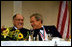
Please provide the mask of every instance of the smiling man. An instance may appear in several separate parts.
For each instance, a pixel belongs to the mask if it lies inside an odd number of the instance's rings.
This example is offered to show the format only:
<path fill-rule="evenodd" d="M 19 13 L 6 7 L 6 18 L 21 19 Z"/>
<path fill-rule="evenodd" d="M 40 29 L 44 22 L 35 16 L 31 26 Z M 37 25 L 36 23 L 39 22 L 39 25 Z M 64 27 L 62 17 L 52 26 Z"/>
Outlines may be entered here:
<path fill-rule="evenodd" d="M 13 17 L 13 25 L 14 25 L 11 31 L 16 30 L 16 29 L 20 30 L 20 32 L 24 35 L 22 36 L 28 40 L 29 32 L 29 30 L 25 28 L 23 28 L 24 22 L 24 17 L 20 14 L 15 14 Z"/>
<path fill-rule="evenodd" d="M 9 27 L 8 29 L 5 28 L 6 30 L 5 30 L 4 31 L 2 30 L 2 33 L 1 33 L 1 40 L 9 41 L 8 40 L 26 40 L 27 41 L 29 39 L 29 32 L 30 32 L 30 30 L 28 30 L 29 29 L 23 28 L 24 25 L 24 17 L 21 14 L 16 14 L 13 16 L 13 27 Z M 3 34 L 6 34 L 7 31 L 9 31 L 8 36 L 6 36 L 5 38 Z M 8 30 L 8 29 L 10 29 Z M 4 32 L 5 32 L 5 33 Z"/>
<path fill-rule="evenodd" d="M 43 19 L 42 15 L 38 14 L 40 13 L 34 13 L 36 14 L 32 14 L 30 17 L 30 21 L 32 28 L 33 26 L 34 33 L 33 38 L 34 36 L 36 41 L 38 34 L 39 36 L 39 40 L 44 40 L 44 41 L 49 39 L 47 38 L 49 33 L 52 37 L 60 37 L 61 39 L 61 37 L 60 33 L 59 33 L 54 25 L 50 26 L 44 26 L 43 23 Z"/>

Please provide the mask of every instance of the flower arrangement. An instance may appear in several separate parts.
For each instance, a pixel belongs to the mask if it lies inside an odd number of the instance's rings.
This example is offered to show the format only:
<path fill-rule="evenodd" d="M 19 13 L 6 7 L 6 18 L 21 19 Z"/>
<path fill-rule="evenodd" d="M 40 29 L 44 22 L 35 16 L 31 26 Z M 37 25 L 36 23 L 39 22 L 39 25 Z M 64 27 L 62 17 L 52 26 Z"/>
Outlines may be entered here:
<path fill-rule="evenodd" d="M 21 30 L 9 31 L 13 28 L 7 28 L 1 32 L 1 40 L 24 40 L 25 39 L 23 35 L 20 31 Z"/>
<path fill-rule="evenodd" d="M 7 35 L 8 36 L 9 31 L 8 27 L 6 30 L 2 31 L 1 35 L 4 36 L 5 39 Z"/>

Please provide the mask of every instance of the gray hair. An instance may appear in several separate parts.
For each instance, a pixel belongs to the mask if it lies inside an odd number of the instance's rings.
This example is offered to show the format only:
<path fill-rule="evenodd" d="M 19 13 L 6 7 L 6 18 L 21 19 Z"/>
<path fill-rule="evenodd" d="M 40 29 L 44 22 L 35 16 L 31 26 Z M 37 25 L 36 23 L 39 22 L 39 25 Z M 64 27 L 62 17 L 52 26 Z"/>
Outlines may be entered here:
<path fill-rule="evenodd" d="M 14 19 L 18 14 L 15 14 L 13 17 L 13 21 Z M 22 17 L 24 18 L 23 15 Z"/>
<path fill-rule="evenodd" d="M 39 13 L 35 13 L 31 15 L 30 18 L 34 16 L 35 16 L 35 17 L 37 21 L 41 20 L 41 23 L 43 23 L 43 19 L 42 15 L 39 14 Z"/>

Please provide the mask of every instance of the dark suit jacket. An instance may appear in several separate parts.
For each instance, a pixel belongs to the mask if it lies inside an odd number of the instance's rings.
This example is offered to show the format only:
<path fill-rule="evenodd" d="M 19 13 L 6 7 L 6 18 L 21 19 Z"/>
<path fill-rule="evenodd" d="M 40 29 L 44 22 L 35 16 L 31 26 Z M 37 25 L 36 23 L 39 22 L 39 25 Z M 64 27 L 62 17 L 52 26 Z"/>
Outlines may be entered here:
<path fill-rule="evenodd" d="M 44 26 L 45 29 L 47 34 L 51 34 L 53 38 L 54 37 L 57 37 L 62 38 L 60 34 L 57 30 L 55 26 Z M 42 28 L 38 29 L 36 29 L 35 28 L 34 33 L 33 37 L 37 37 L 37 33 L 39 36 L 39 40 L 43 40 L 42 39 L 39 32 L 41 32 L 39 31 L 44 29 Z"/>

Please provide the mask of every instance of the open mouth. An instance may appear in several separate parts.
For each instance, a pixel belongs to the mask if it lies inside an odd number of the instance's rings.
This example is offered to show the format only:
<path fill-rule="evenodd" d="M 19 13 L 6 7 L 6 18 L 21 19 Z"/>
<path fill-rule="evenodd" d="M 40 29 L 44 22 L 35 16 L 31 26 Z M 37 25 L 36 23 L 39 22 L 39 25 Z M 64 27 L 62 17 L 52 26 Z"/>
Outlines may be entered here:
<path fill-rule="evenodd" d="M 19 25 L 21 25 L 20 23 Z"/>
<path fill-rule="evenodd" d="M 23 23 L 19 23 L 19 26 L 23 25 L 21 24 Z"/>

